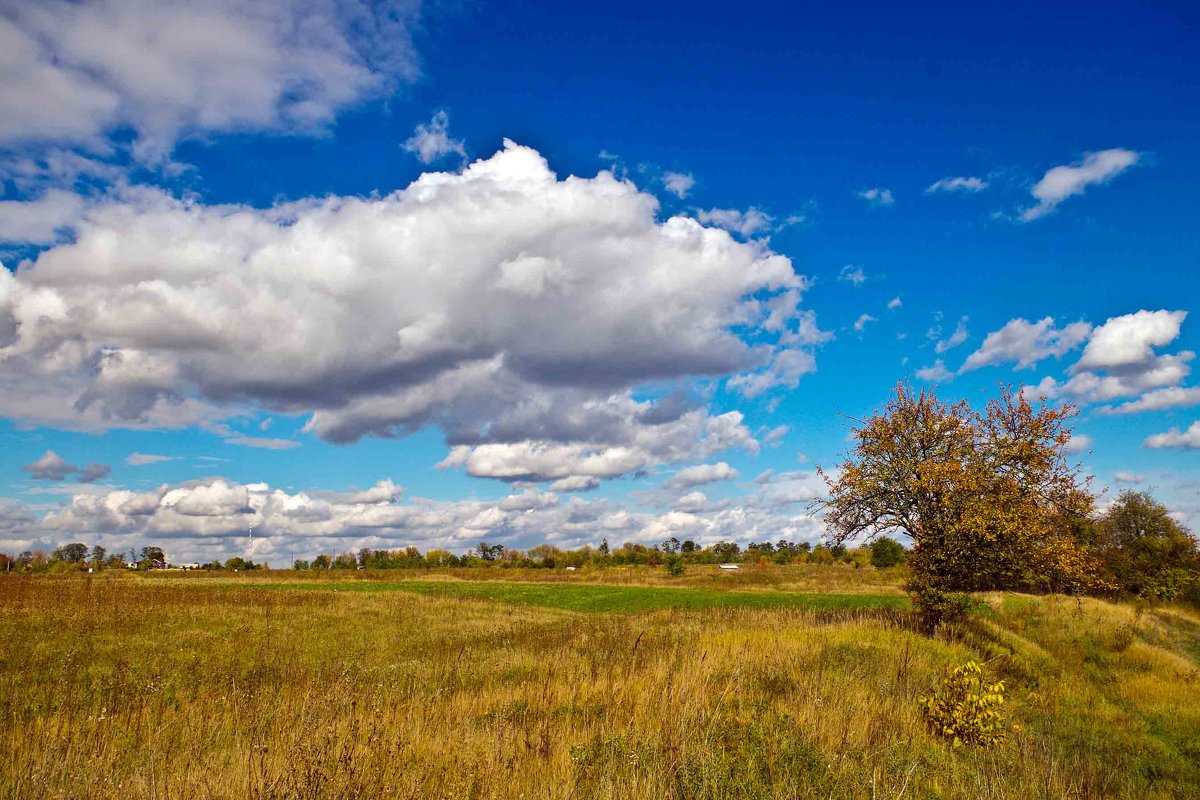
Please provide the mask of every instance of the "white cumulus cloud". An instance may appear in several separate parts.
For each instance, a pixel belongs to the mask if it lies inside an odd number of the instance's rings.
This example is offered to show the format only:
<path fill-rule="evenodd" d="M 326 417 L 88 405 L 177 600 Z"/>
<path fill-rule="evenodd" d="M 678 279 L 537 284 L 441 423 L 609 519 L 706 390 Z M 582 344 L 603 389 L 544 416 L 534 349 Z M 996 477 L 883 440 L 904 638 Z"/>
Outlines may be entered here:
<path fill-rule="evenodd" d="M 49 248 L 15 273 L 0 269 L 0 414 L 23 421 L 97 430 L 111 427 L 213 425 L 253 407 L 281 413 L 308 413 L 307 431 L 332 442 L 349 442 L 365 435 L 402 436 L 425 426 L 441 427 L 452 446 L 504 445 L 535 453 L 543 441 L 609 463 L 654 463 L 695 452 L 673 442 L 680 428 L 700 437 L 719 419 L 701 410 L 629 403 L 628 393 L 647 382 L 733 375 L 747 393 L 794 383 L 816 366 L 810 349 L 828 337 L 797 304 L 807 283 L 784 257 L 682 215 L 659 221 L 657 199 L 608 173 L 560 180 L 536 151 L 508 142 L 502 151 L 455 174 L 428 173 L 406 188 L 380 198 L 329 197 L 258 209 L 238 205 L 208 206 L 150 190 L 105 199 L 87 208 L 70 242 Z M 737 334 L 749 326 L 767 333 L 752 347 Z M 289 441 L 244 437 L 237 443 L 261 446 Z M 614 474 L 612 466 L 556 476 Z"/>

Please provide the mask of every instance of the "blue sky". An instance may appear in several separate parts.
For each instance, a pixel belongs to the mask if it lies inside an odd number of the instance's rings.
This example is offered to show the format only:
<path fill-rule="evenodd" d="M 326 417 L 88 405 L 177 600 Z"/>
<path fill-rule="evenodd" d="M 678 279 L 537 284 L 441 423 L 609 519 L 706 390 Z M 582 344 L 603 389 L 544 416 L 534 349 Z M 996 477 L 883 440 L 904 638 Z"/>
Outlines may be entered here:
<path fill-rule="evenodd" d="M 804 505 L 820 489 L 812 468 L 833 463 L 846 446 L 847 419 L 877 409 L 900 378 L 980 403 L 1003 381 L 1080 405 L 1078 449 L 1099 488 L 1150 487 L 1190 524 L 1200 523 L 1200 392 L 1191 374 L 1198 342 L 1198 93 L 1200 16 L 1183 4 L 866 6 L 726 5 L 378 4 L 354 13 L 330 0 L 308 0 L 265 10 L 242 0 L 194 4 L 107 1 L 0 5 L 0 40 L 12 57 L 0 70 L 0 256 L 10 275 L 0 286 L 0 551 L 95 538 L 115 549 L 161 541 L 180 559 L 224 557 L 245 550 L 244 529 L 256 525 L 255 556 L 283 565 L 292 554 L 409 544 L 467 549 L 482 539 L 516 545 L 610 541 L 816 539 L 821 530 Z"/>

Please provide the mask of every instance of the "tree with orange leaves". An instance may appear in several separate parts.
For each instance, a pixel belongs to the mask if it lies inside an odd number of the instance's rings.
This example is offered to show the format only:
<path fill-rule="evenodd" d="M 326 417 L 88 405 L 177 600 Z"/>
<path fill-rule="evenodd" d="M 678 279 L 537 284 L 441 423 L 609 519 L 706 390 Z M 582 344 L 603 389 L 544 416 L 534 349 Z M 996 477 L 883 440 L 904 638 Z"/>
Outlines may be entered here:
<path fill-rule="evenodd" d="M 979 590 L 1010 589 L 1075 592 L 1095 585 L 1096 561 L 1076 533 L 1092 512 L 1093 497 L 1078 465 L 1067 461 L 1068 422 L 1078 411 L 1071 405 L 1032 404 L 1023 394 L 1005 389 L 978 414 L 965 401 L 949 406 L 928 389 L 917 391 L 901 382 L 883 411 L 853 430 L 854 449 L 832 474 L 822 472 L 830 494 L 820 503 L 832 541 L 867 540 L 886 533 L 900 532 L 912 538 L 910 590 L 931 626 L 964 604 L 953 594 Z"/>

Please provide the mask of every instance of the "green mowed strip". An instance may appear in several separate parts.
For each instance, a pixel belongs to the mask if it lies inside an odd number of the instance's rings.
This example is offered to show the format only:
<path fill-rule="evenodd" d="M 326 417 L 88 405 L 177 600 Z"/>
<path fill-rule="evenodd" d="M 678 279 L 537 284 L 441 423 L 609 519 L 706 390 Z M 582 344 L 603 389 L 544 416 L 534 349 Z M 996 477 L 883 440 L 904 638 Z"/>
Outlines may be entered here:
<path fill-rule="evenodd" d="M 639 612 L 669 609 L 709 609 L 713 608 L 847 610 L 905 609 L 910 606 L 906 597 L 891 595 L 800 593 L 773 591 L 750 592 L 681 588 L 587 584 L 563 584 L 520 582 L 411 581 L 349 581 L 332 585 L 322 582 L 298 582 L 274 584 L 277 588 L 285 589 L 348 592 L 404 591 L 428 596 L 464 598 L 521 604 L 584 612 Z"/>

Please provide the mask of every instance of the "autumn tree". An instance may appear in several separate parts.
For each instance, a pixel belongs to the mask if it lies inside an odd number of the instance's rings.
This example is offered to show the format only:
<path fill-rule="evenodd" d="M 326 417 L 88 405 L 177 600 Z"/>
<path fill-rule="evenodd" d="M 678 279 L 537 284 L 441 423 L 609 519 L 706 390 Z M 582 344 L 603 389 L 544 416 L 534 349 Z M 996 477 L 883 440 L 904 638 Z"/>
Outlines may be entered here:
<path fill-rule="evenodd" d="M 1034 405 L 1022 394 L 1005 389 L 978 414 L 965 401 L 949 406 L 928 389 L 916 391 L 902 382 L 882 412 L 862 422 L 853 432 L 854 449 L 833 473 L 823 473 L 829 497 L 819 502 L 834 545 L 901 532 L 912 540 L 910 589 L 932 625 L 944 614 L 945 594 L 994 589 L 1033 589 L 1049 591 L 1079 591 L 1094 582 L 1095 561 L 1073 533 L 1076 520 L 1087 520 L 1094 503 L 1086 480 L 1064 454 L 1071 433 L 1066 423 L 1078 412 L 1071 406 Z"/>

